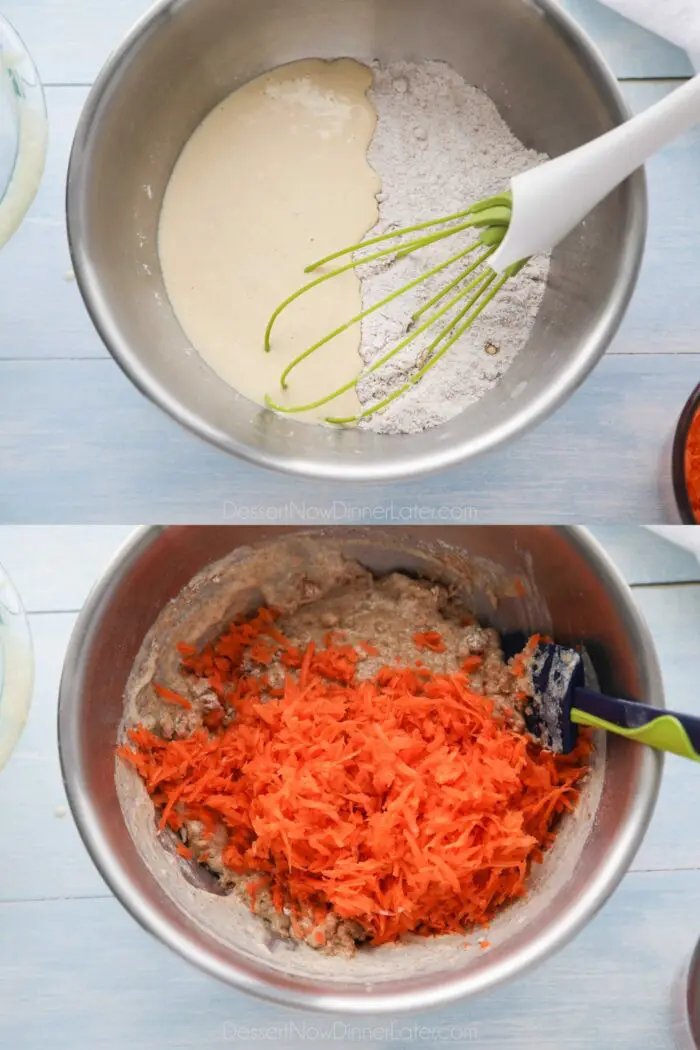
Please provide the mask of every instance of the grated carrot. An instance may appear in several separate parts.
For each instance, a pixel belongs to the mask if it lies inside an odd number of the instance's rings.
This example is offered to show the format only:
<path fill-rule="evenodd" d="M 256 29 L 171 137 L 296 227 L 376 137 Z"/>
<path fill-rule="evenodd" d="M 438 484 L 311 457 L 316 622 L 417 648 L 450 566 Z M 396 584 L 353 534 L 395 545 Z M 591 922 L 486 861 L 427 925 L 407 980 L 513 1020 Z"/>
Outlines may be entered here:
<path fill-rule="evenodd" d="M 462 664 L 462 670 L 468 674 L 473 672 L 480 668 L 483 662 L 483 658 L 479 655 L 471 655 L 466 658 Z"/>
<path fill-rule="evenodd" d="M 693 515 L 696 521 L 700 523 L 700 409 L 694 415 L 688 430 L 684 458 L 684 470 L 687 492 Z"/>
<path fill-rule="evenodd" d="M 440 634 L 436 630 L 416 633 L 413 638 L 414 642 L 418 648 L 430 650 L 434 652 L 444 652 L 446 648 L 445 644 Z"/>
<path fill-rule="evenodd" d="M 528 640 L 525 648 L 512 659 L 511 664 L 513 675 L 520 676 L 525 672 L 526 668 L 527 662 L 541 642 L 545 642 L 549 640 L 540 634 L 533 634 Z"/>
<path fill-rule="evenodd" d="M 182 707 L 186 709 L 192 709 L 192 705 L 190 701 L 171 689 L 154 683 L 153 686 L 154 692 L 161 698 L 168 702 Z"/>
<path fill-rule="evenodd" d="M 270 610 L 261 610 L 250 620 L 238 623 L 198 654 L 181 650 L 183 670 L 215 681 L 235 710 L 235 721 L 201 729 L 184 739 L 165 740 L 140 725 L 129 731 L 129 742 L 117 752 L 138 771 L 161 814 L 161 824 L 179 828 L 185 820 L 200 820 L 206 839 L 225 832 L 222 862 L 237 874 L 263 877 L 276 910 L 288 909 L 295 929 L 303 918 L 313 917 L 317 927 L 326 913 L 359 922 L 375 945 L 393 941 L 408 931 L 422 935 L 458 932 L 487 922 L 501 906 L 526 893 L 528 873 L 554 841 L 558 819 L 575 806 L 591 739 L 583 730 L 574 753 L 554 755 L 494 717 L 494 701 L 470 690 L 467 673 L 435 674 L 426 668 L 385 666 L 370 680 L 357 680 L 358 653 L 348 645 L 310 646 L 298 653 L 279 633 L 272 637 Z M 278 697 L 243 669 L 247 652 L 263 635 L 274 640 L 291 670 Z M 424 632 L 428 649 L 443 641 L 437 632 Z"/>

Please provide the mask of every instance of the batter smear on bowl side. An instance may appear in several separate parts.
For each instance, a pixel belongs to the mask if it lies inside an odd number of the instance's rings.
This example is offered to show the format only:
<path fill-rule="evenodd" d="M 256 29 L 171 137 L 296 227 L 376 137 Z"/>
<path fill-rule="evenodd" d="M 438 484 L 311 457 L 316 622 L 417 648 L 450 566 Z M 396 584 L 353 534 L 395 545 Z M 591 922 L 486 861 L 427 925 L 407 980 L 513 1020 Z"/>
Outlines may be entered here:
<path fill-rule="evenodd" d="M 256 403 L 274 405 L 284 412 L 311 405 L 291 418 L 317 424 L 332 418 L 353 420 L 381 403 L 416 374 L 430 357 L 435 328 L 417 338 L 373 373 L 371 367 L 418 326 L 417 315 L 454 274 L 442 270 L 357 323 L 347 322 L 434 268 L 474 236 L 469 229 L 446 247 L 440 240 L 405 258 L 395 255 L 352 269 L 319 284 L 278 316 L 267 353 L 264 334 L 276 308 L 311 280 L 331 272 L 332 262 L 309 274 L 304 268 L 346 246 L 461 209 L 507 189 L 511 177 L 547 158 L 524 147 L 507 127 L 491 100 L 444 63 L 430 61 L 366 66 L 345 58 L 329 62 L 311 59 L 275 69 L 234 92 L 207 117 L 184 148 L 166 190 L 159 228 L 159 252 L 168 296 L 190 342 L 220 377 Z M 531 260 L 526 269 L 514 276 L 443 358 L 414 387 L 358 424 L 385 433 L 413 433 L 445 423 L 495 386 L 527 342 L 545 292 L 549 263 L 546 257 Z M 336 334 L 285 375 L 285 369 L 331 332 Z M 348 388 L 330 402 L 316 406 L 316 400 L 343 386 Z"/>
<path fill-rule="evenodd" d="M 562 816 L 575 809 L 591 750 L 590 737 L 583 732 L 575 751 L 565 757 L 546 751 L 526 734 L 522 714 L 529 691 L 528 648 L 506 662 L 497 631 L 479 625 L 446 586 L 394 573 L 379 578 L 330 547 L 319 554 L 312 574 L 294 573 L 278 588 L 276 608 L 251 590 L 250 607 L 231 617 L 222 599 L 218 622 L 196 637 L 194 611 L 180 625 L 185 636 L 157 659 L 147 643 L 132 676 L 118 761 L 138 772 L 151 798 L 163 840 L 172 835 L 182 862 L 206 868 L 222 891 L 234 893 L 281 938 L 295 940 L 330 954 L 347 954 L 407 937 L 466 932 L 489 922 L 504 906 L 527 894 L 529 874 L 555 840 Z"/>

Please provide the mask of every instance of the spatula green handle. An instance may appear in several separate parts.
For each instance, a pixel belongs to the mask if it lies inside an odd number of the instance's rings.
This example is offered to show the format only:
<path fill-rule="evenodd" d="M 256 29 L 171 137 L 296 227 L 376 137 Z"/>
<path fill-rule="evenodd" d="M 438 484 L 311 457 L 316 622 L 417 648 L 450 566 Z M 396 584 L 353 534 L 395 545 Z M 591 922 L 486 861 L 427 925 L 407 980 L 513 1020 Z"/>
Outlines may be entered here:
<path fill-rule="evenodd" d="M 576 724 L 599 728 L 631 740 L 696 761 L 700 763 L 700 719 L 693 716 L 668 711 L 630 701 L 607 697 L 586 689 L 575 689 L 573 696 L 573 702 L 570 712 L 571 720 Z"/>

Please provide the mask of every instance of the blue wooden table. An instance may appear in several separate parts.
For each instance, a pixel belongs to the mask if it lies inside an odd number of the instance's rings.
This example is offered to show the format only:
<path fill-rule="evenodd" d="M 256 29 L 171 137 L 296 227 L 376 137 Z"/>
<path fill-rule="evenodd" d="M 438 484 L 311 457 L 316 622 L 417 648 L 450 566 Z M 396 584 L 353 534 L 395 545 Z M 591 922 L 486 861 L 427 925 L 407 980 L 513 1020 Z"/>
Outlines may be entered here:
<path fill-rule="evenodd" d="M 412 483 L 373 489 L 355 485 L 309 484 L 243 465 L 190 436 L 139 395 L 114 364 L 90 324 L 71 274 L 64 225 L 64 179 L 72 134 L 90 84 L 111 47 L 148 4 L 140 0 L 4 0 L 3 11 L 26 38 L 46 82 L 52 137 L 46 178 L 27 222 L 0 256 L 0 522 L 216 521 L 255 517 L 273 520 L 361 520 L 373 503 L 382 502 L 388 518 L 409 514 L 412 506 L 430 507 L 435 514 L 463 514 L 466 521 L 675 521 L 669 481 L 669 444 L 680 409 L 700 377 L 700 129 L 671 146 L 649 164 L 651 222 L 646 258 L 635 298 L 612 348 L 580 391 L 550 420 L 522 440 L 471 465 Z M 620 78 L 626 99 L 636 111 L 658 100 L 691 72 L 686 56 L 591 0 L 567 0 L 567 6 L 592 33 Z"/>
<path fill-rule="evenodd" d="M 27 728 L 10 763 L 0 775 L 0 820 L 3 848 L 0 870 L 0 1047 L 9 1050 L 205 1050 L 228 1046 L 300 1050 L 309 1044 L 341 1050 L 408 1050 L 418 1044 L 426 1048 L 486 1046 L 509 1050 L 674 1050 L 673 1023 L 680 975 L 700 934 L 700 840 L 696 832 L 700 768 L 669 755 L 657 809 L 644 843 L 616 894 L 577 939 L 535 972 L 475 1001 L 407 1019 L 435 1030 L 430 1039 L 398 1040 L 392 1033 L 360 1039 L 346 1028 L 347 1019 L 318 1017 L 265 1005 L 201 975 L 142 931 L 107 890 L 90 861 L 67 810 L 58 764 L 55 727 L 58 680 L 70 632 L 88 589 L 127 532 L 124 527 L 0 527 L 0 561 L 13 577 L 29 611 L 38 662 L 35 696 Z M 700 565 L 695 558 L 641 528 L 607 527 L 594 530 L 634 587 L 635 597 L 652 630 L 662 667 L 667 703 L 700 714 L 697 674 L 698 632 L 700 624 Z M 381 1023 L 401 1028 L 406 1019 L 389 1017 Z M 323 1039 L 316 1026 L 326 1026 Z"/>

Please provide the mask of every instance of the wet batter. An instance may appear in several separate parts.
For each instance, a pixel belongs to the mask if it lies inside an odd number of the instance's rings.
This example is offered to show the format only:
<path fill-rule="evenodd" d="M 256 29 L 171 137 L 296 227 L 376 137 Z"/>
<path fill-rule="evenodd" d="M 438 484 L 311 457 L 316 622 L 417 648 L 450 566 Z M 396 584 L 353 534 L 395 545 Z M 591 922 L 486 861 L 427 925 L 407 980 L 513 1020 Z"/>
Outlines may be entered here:
<path fill-rule="evenodd" d="M 360 370 L 360 326 L 355 326 L 315 353 L 291 375 L 286 393 L 279 386 L 280 373 L 297 354 L 362 310 L 360 281 L 351 271 L 323 285 L 281 316 L 273 334 L 272 353 L 263 352 L 263 336 L 269 317 L 279 303 L 309 280 L 303 268 L 341 246 L 359 241 L 376 222 L 379 179 L 366 159 L 377 116 L 367 96 L 372 80 L 371 70 L 352 60 L 304 60 L 274 70 L 236 90 L 207 117 L 183 149 L 166 191 L 160 222 L 159 251 L 165 283 L 173 308 L 193 346 L 222 379 L 261 405 L 267 392 L 281 404 L 307 403 L 354 379 Z M 353 415 L 361 409 L 353 389 L 333 402 L 333 415 Z M 316 423 L 327 415 L 328 407 L 294 417 Z"/>

